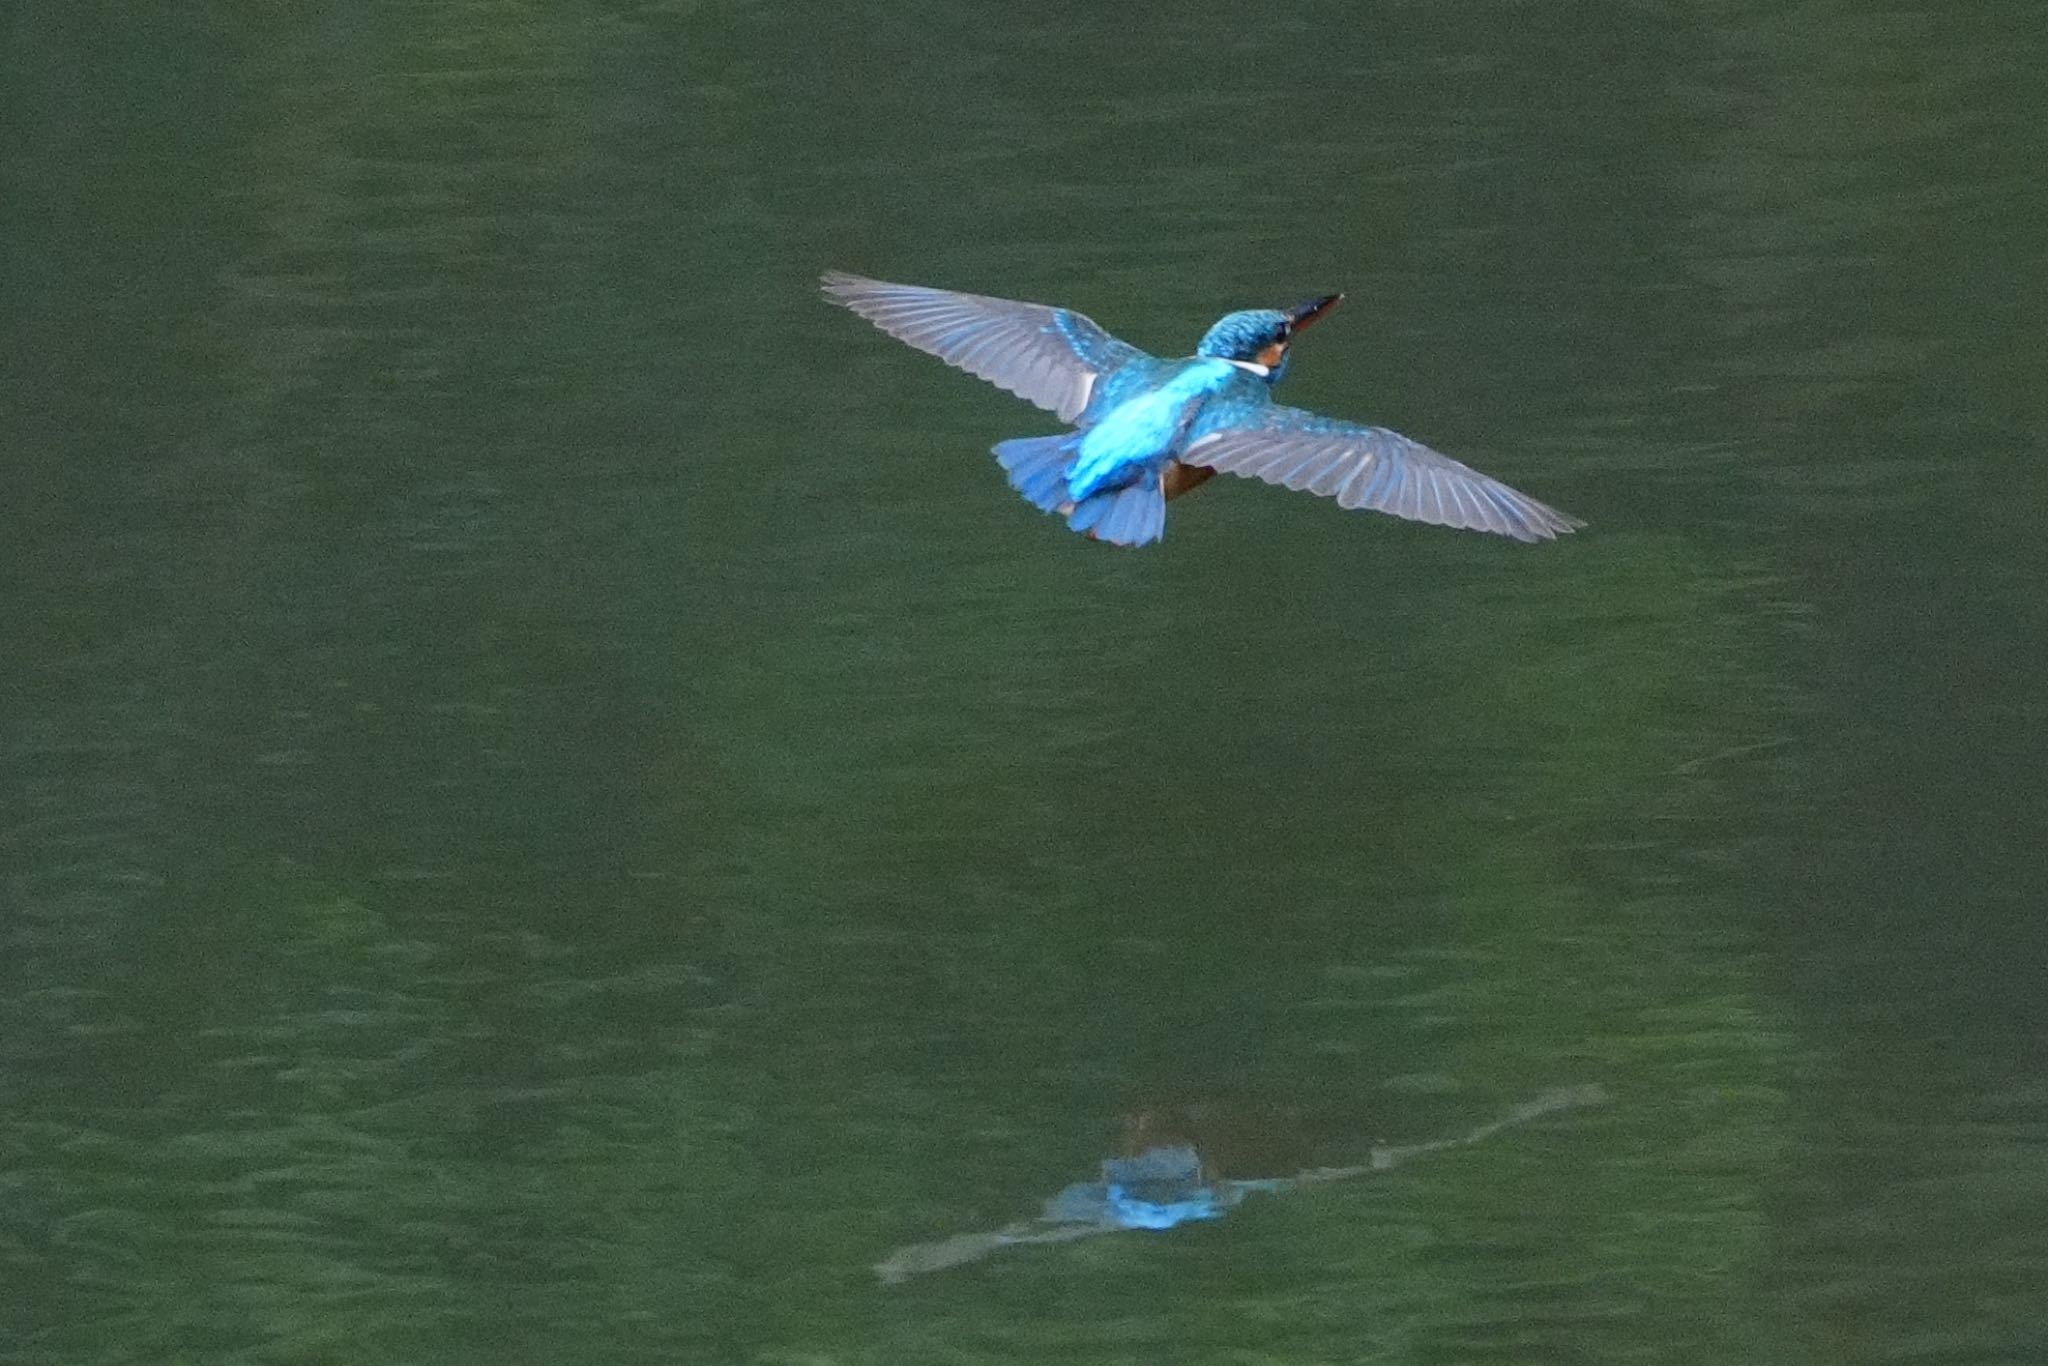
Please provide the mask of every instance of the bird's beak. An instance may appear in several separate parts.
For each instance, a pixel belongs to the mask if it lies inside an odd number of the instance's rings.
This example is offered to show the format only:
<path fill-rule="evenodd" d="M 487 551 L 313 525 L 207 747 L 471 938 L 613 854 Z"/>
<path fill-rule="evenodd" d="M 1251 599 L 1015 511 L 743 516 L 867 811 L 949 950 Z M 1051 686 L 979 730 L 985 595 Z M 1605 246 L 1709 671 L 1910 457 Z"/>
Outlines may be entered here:
<path fill-rule="evenodd" d="M 1335 308 L 1344 300 L 1344 294 L 1337 293 L 1304 303 L 1287 312 L 1290 334 L 1303 330 Z"/>

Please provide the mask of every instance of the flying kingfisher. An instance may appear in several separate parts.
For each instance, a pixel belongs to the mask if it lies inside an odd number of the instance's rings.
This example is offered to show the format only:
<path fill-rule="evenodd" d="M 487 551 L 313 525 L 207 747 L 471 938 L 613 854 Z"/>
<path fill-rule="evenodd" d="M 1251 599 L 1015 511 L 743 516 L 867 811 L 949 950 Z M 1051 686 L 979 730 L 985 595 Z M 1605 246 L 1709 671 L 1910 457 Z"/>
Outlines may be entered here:
<path fill-rule="evenodd" d="M 1064 516 L 1074 531 L 1121 545 L 1144 545 L 1163 537 L 1166 503 L 1223 471 L 1335 498 L 1342 508 L 1371 508 L 1414 521 L 1493 532 L 1527 542 L 1571 532 L 1585 524 L 1391 430 L 1335 420 L 1273 402 L 1269 389 L 1286 373 L 1294 337 L 1343 302 L 1343 294 L 1326 295 L 1285 311 L 1262 309 L 1228 313 L 1211 327 L 1188 359 L 1156 358 L 1112 336 L 1087 317 L 1067 309 L 827 272 L 822 278 L 823 292 L 892 336 L 1053 412 L 1075 429 L 1061 434 L 1001 441 L 993 450 L 1013 486 L 1030 504 Z"/>

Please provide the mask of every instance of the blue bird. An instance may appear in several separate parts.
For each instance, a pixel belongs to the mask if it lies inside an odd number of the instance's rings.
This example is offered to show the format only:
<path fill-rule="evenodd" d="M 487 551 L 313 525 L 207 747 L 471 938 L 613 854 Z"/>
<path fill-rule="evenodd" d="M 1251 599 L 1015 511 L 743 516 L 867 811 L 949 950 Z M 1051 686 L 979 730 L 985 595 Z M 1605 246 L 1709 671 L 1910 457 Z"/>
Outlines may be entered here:
<path fill-rule="evenodd" d="M 1055 413 L 1074 428 L 1062 434 L 1002 441 L 993 448 L 1013 487 L 1033 506 L 1062 515 L 1075 532 L 1122 545 L 1144 545 L 1162 539 L 1167 502 L 1223 471 L 1335 498 L 1342 508 L 1370 508 L 1414 521 L 1492 532 L 1526 542 L 1553 538 L 1585 524 L 1391 430 L 1335 420 L 1273 402 L 1270 391 L 1287 370 L 1293 338 L 1343 301 L 1339 293 L 1286 310 L 1245 310 L 1224 315 L 1202 338 L 1193 357 L 1164 360 L 1132 347 L 1072 310 L 828 272 L 821 280 L 824 294 L 897 338 Z"/>

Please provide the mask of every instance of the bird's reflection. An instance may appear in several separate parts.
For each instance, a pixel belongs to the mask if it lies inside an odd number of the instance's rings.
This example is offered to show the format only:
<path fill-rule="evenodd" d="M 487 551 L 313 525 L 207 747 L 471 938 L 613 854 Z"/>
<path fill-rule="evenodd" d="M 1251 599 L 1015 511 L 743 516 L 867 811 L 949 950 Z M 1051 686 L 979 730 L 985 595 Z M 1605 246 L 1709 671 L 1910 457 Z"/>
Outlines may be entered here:
<path fill-rule="evenodd" d="M 901 1247 L 873 1267 L 881 1281 L 895 1284 L 916 1275 L 978 1261 L 1006 1247 L 1060 1242 L 1132 1230 L 1167 1230 L 1187 1222 L 1218 1219 L 1249 1196 L 1362 1176 L 1435 1151 L 1476 1143 L 1502 1130 L 1553 1112 L 1601 1103 L 1607 1096 L 1597 1084 L 1553 1090 L 1461 1135 L 1407 1145 L 1373 1147 L 1364 1163 L 1348 1166 L 1300 1168 L 1288 1176 L 1247 1176 L 1243 1170 L 1289 1170 L 1278 1155 L 1290 1146 L 1284 1132 L 1269 1125 L 1241 1123 L 1242 1116 L 1213 1106 L 1143 1108 L 1125 1117 L 1123 1153 L 1103 1160 L 1097 1180 L 1073 1182 L 1046 1200 L 1038 1216 L 996 1229 Z"/>

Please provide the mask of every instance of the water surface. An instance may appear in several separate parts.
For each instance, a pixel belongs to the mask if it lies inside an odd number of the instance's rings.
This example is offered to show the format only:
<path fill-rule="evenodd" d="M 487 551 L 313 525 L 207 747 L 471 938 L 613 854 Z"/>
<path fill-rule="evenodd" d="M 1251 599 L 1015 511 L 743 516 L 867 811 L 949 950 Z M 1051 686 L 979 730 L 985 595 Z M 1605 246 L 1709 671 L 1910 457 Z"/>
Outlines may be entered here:
<path fill-rule="evenodd" d="M 358 5 L 134 15 L 42 5 L 0 22 L 4 260 L 6 759 L 0 797 L 0 1360 L 12 1362 L 2028 1362 L 2048 1339 L 2044 700 L 2041 86 L 2048 36 L 2024 4 L 1551 9 L 1473 4 L 1031 14 L 985 4 L 839 12 L 775 4 Z M 1352 300 L 1295 358 L 1289 401 L 1407 430 L 1591 521 L 1584 535 L 1536 549 L 1401 524 L 1228 479 L 1177 505 L 1165 544 L 1131 554 L 1080 543 L 1005 490 L 985 449 L 1050 420 L 875 333 L 814 297 L 824 267 L 1076 305 L 1140 345 L 1185 351 L 1217 312 L 1343 288 Z M 1247 1205 L 1218 1223 L 1035 1249 L 886 1288 L 869 1269 L 892 1248 L 1000 1225 L 1100 1161 L 1133 1107 L 1221 1097 L 1284 1117 L 1326 1162 L 1467 1131 L 1538 1091 L 1595 1083 L 1614 1099 L 1378 1176 Z"/>

